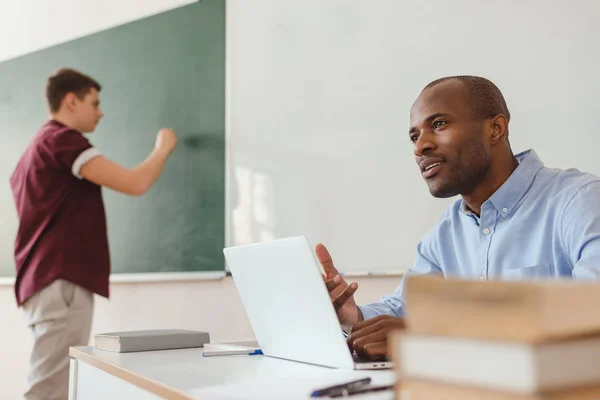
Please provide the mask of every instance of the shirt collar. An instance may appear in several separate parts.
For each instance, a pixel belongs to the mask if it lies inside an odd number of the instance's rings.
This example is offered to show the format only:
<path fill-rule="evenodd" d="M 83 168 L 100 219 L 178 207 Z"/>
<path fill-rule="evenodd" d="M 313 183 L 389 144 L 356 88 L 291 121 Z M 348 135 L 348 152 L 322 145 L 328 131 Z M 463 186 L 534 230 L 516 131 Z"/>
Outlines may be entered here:
<path fill-rule="evenodd" d="M 501 215 L 508 215 L 523 197 L 530 186 L 539 170 L 543 167 L 543 163 L 533 149 L 531 149 L 515 155 L 519 164 L 517 167 L 504 183 L 486 202 L 490 202 L 497 210 Z M 468 215 L 474 214 L 467 207 L 463 200 L 461 206 L 461 211 Z"/>
<path fill-rule="evenodd" d="M 45 126 L 49 125 L 53 125 L 73 131 L 83 135 L 83 133 L 61 122 L 51 118 L 49 119 L 48 119 L 45 125 Z"/>

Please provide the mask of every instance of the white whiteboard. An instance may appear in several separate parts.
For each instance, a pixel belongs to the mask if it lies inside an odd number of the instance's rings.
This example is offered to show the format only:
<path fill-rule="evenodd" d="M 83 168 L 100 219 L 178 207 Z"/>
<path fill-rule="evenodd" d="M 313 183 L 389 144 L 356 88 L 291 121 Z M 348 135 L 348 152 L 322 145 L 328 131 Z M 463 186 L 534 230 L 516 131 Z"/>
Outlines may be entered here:
<path fill-rule="evenodd" d="M 413 265 L 416 243 L 436 222 L 450 201 L 432 198 L 416 167 L 408 137 L 409 109 L 424 85 L 439 77 L 460 74 L 482 75 L 494 81 L 503 91 L 512 114 L 510 134 L 514 152 L 533 147 L 548 167 L 574 167 L 600 174 L 600 142 L 597 122 L 600 112 L 600 1 L 557 0 L 553 3 L 541 0 L 510 1 L 442 0 L 407 1 L 393 0 L 228 0 L 228 18 L 227 246 L 303 234 L 313 243 L 324 242 L 332 252 L 339 269 L 349 272 L 363 271 L 378 272 L 404 270 Z"/>

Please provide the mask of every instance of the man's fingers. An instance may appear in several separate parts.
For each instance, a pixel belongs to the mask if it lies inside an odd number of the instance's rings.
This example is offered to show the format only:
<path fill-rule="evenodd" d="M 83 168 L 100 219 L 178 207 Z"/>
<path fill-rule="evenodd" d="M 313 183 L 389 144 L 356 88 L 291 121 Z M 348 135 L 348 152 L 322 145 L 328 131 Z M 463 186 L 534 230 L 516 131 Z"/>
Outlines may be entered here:
<path fill-rule="evenodd" d="M 363 347 L 361 353 L 356 353 L 361 357 L 370 360 L 382 360 L 386 358 L 388 349 L 387 341 L 383 341 L 381 342 L 369 343 Z"/>
<path fill-rule="evenodd" d="M 331 256 L 328 250 L 323 244 L 320 243 L 315 246 L 315 251 L 317 258 L 322 266 L 326 274 L 327 278 L 332 279 L 335 275 L 339 275 L 339 274 L 333 263 Z"/>
<path fill-rule="evenodd" d="M 358 353 L 363 350 L 364 346 L 370 343 L 384 341 L 387 339 L 388 331 L 386 330 L 379 330 L 373 333 L 365 334 L 350 334 L 347 340 L 351 348 Z"/>
<path fill-rule="evenodd" d="M 405 322 L 403 318 L 394 317 L 385 315 L 386 316 L 379 316 L 369 320 L 355 324 L 351 330 L 347 340 L 350 349 L 355 351 L 359 354 L 365 354 L 365 346 L 373 343 L 386 342 L 389 332 L 395 330 L 405 328 Z"/>
<path fill-rule="evenodd" d="M 404 328 L 404 319 L 402 318 L 394 317 L 386 315 L 381 315 L 374 318 L 356 323 L 352 328 L 350 334 L 355 336 L 360 334 L 361 336 L 365 336 L 385 328 L 391 327 L 395 328 L 400 329 Z"/>
<path fill-rule="evenodd" d="M 348 286 L 338 297 L 333 300 L 333 304 L 335 309 L 338 310 L 353 296 L 356 291 L 358 287 L 358 283 L 354 282 Z"/>
<path fill-rule="evenodd" d="M 379 315 L 379 316 L 366 320 L 359 322 L 358 322 L 352 326 L 352 333 L 354 333 L 366 328 L 370 327 L 382 320 L 387 318 L 387 316 L 383 315 Z"/>
<path fill-rule="evenodd" d="M 332 279 L 327 280 L 326 279 L 325 284 L 327 288 L 330 293 L 338 287 L 343 281 L 341 277 L 342 276 L 337 275 Z"/>
<path fill-rule="evenodd" d="M 350 349 L 356 352 L 360 357 L 366 357 L 367 351 L 367 347 L 371 346 L 375 344 L 383 343 L 384 345 L 387 343 L 388 330 L 383 330 L 375 333 L 357 338 L 355 337 L 349 336 L 348 340 Z M 374 356 L 378 355 L 376 352 L 377 347 L 370 349 L 375 352 L 370 354 Z M 386 350 L 385 345 L 383 351 L 385 355 Z"/>

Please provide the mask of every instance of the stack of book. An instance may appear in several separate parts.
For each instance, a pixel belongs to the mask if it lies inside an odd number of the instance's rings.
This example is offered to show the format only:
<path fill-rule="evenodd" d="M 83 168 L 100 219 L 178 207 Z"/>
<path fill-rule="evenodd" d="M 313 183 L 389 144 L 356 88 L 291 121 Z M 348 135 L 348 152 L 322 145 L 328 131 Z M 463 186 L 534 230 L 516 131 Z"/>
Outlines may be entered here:
<path fill-rule="evenodd" d="M 474 281 L 418 276 L 407 279 L 407 331 L 393 333 L 390 338 L 390 352 L 397 363 L 398 381 L 397 400 L 592 400 L 600 398 L 600 284 L 565 281 L 522 282 Z"/>

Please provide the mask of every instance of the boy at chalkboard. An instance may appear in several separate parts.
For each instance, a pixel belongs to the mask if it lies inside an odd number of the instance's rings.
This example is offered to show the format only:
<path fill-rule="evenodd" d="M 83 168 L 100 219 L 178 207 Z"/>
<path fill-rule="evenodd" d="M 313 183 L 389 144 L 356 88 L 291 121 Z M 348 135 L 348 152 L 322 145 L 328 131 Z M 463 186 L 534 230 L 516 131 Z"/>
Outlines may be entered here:
<path fill-rule="evenodd" d="M 158 133 L 154 149 L 144 161 L 133 169 L 125 168 L 105 158 L 83 135 L 94 131 L 103 115 L 99 100 L 100 84 L 93 79 L 73 69 L 60 69 L 48 78 L 46 86 L 46 98 L 51 116 L 36 134 L 22 156 L 10 180 L 19 220 L 19 227 L 15 243 L 16 278 L 15 293 L 18 304 L 23 310 L 34 338 L 34 343 L 31 355 L 26 399 L 68 399 L 69 347 L 88 344 L 91 327 L 93 310 L 93 293 L 108 297 L 110 265 L 105 213 L 101 190 L 105 186 L 122 193 L 137 196 L 144 194 L 158 179 L 170 154 L 174 150 L 177 140 L 173 129 L 161 129 Z"/>

